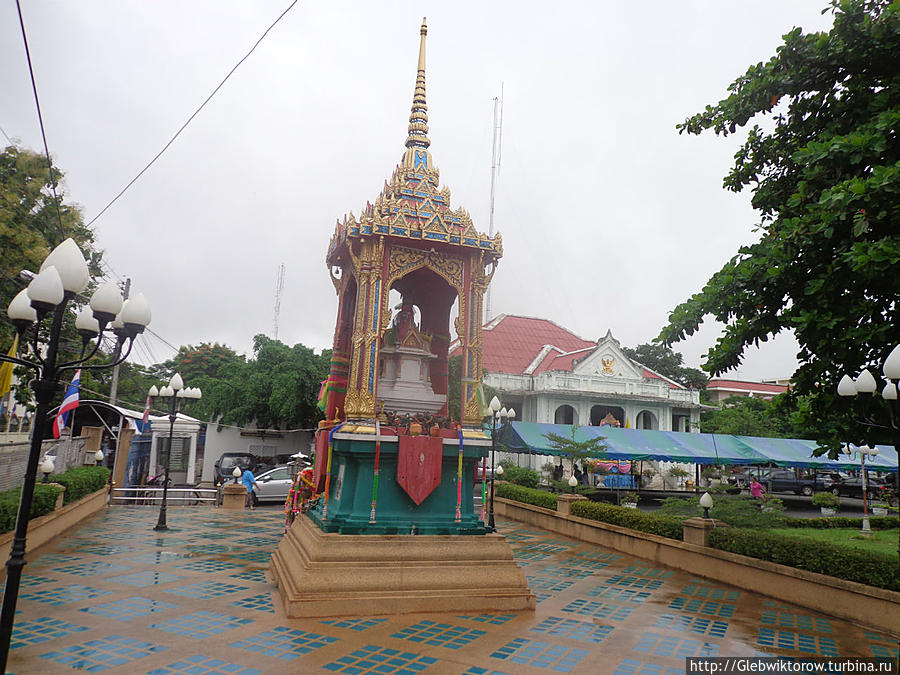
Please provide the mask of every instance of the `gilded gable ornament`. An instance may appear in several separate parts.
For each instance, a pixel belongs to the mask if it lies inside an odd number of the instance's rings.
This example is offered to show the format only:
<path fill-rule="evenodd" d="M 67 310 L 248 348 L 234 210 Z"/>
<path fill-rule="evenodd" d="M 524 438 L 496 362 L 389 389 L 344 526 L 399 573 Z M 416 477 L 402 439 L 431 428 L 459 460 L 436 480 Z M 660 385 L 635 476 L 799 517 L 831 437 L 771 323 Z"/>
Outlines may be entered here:
<path fill-rule="evenodd" d="M 614 375 L 613 367 L 615 362 L 615 359 L 611 357 L 601 357 L 602 369 L 602 373 L 605 375 Z"/>

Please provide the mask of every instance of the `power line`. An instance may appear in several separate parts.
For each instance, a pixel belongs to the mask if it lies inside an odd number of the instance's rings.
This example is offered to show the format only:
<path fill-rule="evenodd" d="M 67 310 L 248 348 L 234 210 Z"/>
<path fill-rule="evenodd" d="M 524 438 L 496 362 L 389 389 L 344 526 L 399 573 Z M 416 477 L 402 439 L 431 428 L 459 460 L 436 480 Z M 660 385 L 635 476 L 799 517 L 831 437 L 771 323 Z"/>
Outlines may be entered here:
<path fill-rule="evenodd" d="M 16 2 L 20 24 L 30 77 L 35 101 L 44 148 L 48 166 L 50 188 L 53 195 L 61 238 L 65 239 L 65 232 L 63 227 L 59 205 L 59 199 L 56 193 L 52 170 L 52 165 L 40 105 L 32 64 L 23 17 L 19 0 L 16 0 Z"/>
<path fill-rule="evenodd" d="M 117 273 L 105 259 L 101 259 L 101 265 L 105 266 L 108 272 L 112 274 L 120 283 L 124 283 L 124 279 Z"/>
<path fill-rule="evenodd" d="M 148 328 L 145 328 L 145 332 L 152 335 L 177 353 L 179 349 L 163 338 L 159 334 Z"/>
<path fill-rule="evenodd" d="M 5 130 L 1 127 L 0 128 L 0 133 L 2 133 L 5 138 L 10 145 L 14 145 L 14 144 L 11 138 L 6 134 Z"/>
<path fill-rule="evenodd" d="M 172 144 L 182 132 L 207 104 L 243 62 L 254 52 L 256 48 L 274 27 L 300 0 L 294 0 L 263 33 L 249 51 L 240 59 L 219 84 L 179 129 L 175 134 L 147 165 L 95 216 L 85 225 L 89 227 L 113 205 L 159 158 Z"/>

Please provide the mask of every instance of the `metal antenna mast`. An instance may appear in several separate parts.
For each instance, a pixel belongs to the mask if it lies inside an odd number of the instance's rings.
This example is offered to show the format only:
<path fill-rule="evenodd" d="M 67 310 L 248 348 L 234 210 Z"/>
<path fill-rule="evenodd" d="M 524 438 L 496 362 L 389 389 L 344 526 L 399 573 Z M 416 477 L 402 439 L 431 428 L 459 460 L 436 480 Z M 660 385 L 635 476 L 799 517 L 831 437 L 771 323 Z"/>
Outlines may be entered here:
<path fill-rule="evenodd" d="M 496 177 L 499 173 L 502 150 L 502 125 L 503 103 L 503 85 L 501 82 L 501 97 L 494 97 L 493 122 L 492 157 L 491 170 L 490 202 L 489 217 L 489 236 L 494 237 L 494 219 L 496 184 Z M 492 318 L 491 295 L 491 289 L 489 285 L 486 294 L 484 309 L 483 323 L 487 323 Z"/>
<path fill-rule="evenodd" d="M 276 286 L 274 310 L 274 339 L 278 340 L 279 328 L 279 321 L 281 298 L 284 284 L 285 270 L 285 266 L 282 262 L 279 267 L 276 280 Z"/>

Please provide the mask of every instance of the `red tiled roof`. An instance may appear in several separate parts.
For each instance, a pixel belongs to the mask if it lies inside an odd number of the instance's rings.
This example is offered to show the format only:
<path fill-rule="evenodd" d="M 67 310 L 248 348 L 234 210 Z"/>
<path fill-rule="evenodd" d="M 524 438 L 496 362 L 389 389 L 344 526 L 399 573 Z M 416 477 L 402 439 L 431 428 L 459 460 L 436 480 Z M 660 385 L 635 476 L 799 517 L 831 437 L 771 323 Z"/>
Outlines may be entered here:
<path fill-rule="evenodd" d="M 788 390 L 788 386 L 756 382 L 749 382 L 736 380 L 720 379 L 710 379 L 707 385 L 707 390 L 740 390 L 771 393 L 776 394 L 784 393 Z"/>
<path fill-rule="evenodd" d="M 500 315 L 483 328 L 483 369 L 494 373 L 523 374 L 541 352 L 545 345 L 551 345 L 559 349 L 548 352 L 535 372 L 546 370 L 561 354 L 596 346 L 595 342 L 586 340 L 548 320 L 514 315 Z M 561 369 L 566 359 L 562 358 L 559 365 L 554 365 L 552 369 Z M 567 369 L 571 369 L 573 355 L 568 357 L 568 365 Z M 452 353 L 457 353 L 458 349 L 454 349 Z"/>
<path fill-rule="evenodd" d="M 660 379 L 664 381 L 668 382 L 671 389 L 685 389 L 687 388 L 649 369 L 642 365 L 642 374 L 645 379 Z"/>
<path fill-rule="evenodd" d="M 585 358 L 595 349 L 597 345 L 592 343 L 590 347 L 564 354 L 560 354 L 557 352 L 553 352 L 553 358 L 545 359 L 534 371 L 535 374 L 541 372 L 555 370 L 569 371 L 573 370 L 573 361 Z"/>

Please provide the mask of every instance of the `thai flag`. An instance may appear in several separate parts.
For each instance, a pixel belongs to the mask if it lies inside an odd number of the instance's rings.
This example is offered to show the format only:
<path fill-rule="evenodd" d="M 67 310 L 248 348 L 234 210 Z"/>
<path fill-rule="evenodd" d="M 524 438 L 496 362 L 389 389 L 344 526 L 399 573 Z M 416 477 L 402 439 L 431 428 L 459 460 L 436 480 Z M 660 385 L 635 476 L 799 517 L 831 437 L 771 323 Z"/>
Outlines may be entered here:
<path fill-rule="evenodd" d="M 64 398 L 54 422 L 53 427 L 53 435 L 56 439 L 60 438 L 62 431 L 65 427 L 71 411 L 79 406 L 79 391 L 81 370 L 79 369 L 75 373 L 73 378 L 65 393 Z"/>

